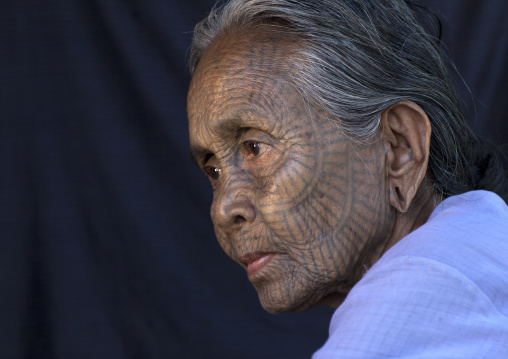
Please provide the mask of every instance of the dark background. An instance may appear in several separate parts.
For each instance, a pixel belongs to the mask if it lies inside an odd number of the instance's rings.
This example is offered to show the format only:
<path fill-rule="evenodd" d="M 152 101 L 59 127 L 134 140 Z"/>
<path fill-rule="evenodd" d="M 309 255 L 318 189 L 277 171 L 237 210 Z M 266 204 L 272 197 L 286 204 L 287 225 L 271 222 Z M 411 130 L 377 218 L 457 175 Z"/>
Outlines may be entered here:
<path fill-rule="evenodd" d="M 208 214 L 211 193 L 208 182 L 189 159 L 185 107 L 189 77 L 186 64 L 193 26 L 212 8 L 213 0 L 18 0 L 0 2 L 0 358 L 308 358 L 326 339 L 331 310 L 325 307 L 303 314 L 272 315 L 264 312 L 243 270 L 224 255 L 215 240 Z M 477 133 L 500 145 L 507 141 L 508 77 L 508 3 L 504 0 L 430 0 L 421 2 L 434 9 L 443 22 L 443 40 L 472 94 L 463 87 L 461 91 L 467 104 L 469 119 Z"/>

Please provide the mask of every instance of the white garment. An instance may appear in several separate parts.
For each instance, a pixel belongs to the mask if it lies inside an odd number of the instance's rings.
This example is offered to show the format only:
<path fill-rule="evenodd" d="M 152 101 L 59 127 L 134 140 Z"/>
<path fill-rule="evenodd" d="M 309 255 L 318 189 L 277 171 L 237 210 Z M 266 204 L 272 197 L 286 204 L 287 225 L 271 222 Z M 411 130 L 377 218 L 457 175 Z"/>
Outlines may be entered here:
<path fill-rule="evenodd" d="M 435 210 L 427 222 L 388 250 L 354 287 L 344 302 L 334 313 L 329 330 L 329 338 L 323 347 L 313 355 L 313 359 L 338 358 L 344 359 L 359 358 L 475 358 L 508 358 L 508 208 L 502 199 L 493 193 L 485 191 L 474 191 L 445 199 Z"/>

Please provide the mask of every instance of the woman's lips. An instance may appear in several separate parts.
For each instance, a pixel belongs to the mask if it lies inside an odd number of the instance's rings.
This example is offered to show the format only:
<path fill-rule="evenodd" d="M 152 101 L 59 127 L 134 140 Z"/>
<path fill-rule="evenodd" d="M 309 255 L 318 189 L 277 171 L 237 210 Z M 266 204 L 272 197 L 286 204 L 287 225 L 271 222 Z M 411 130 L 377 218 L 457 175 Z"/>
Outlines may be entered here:
<path fill-rule="evenodd" d="M 240 257 L 239 261 L 246 265 L 247 274 L 250 277 L 261 270 L 263 268 L 271 261 L 276 254 L 275 253 L 259 252 L 252 252 Z"/>

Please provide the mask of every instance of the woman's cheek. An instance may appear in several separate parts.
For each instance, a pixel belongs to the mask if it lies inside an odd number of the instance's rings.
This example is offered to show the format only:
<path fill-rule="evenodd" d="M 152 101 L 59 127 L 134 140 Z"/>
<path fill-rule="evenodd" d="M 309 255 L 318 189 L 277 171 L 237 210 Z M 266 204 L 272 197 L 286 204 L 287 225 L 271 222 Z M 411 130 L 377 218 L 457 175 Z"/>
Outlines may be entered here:
<path fill-rule="evenodd" d="M 264 189 L 259 191 L 256 199 L 259 213 L 266 224 L 279 238 L 291 238 L 295 246 L 302 246 L 305 241 L 320 234 L 320 226 L 324 226 L 327 222 L 321 212 L 323 205 L 317 186 L 319 179 L 319 168 L 310 168 L 306 166 L 302 166 L 296 161 L 281 169 L 271 178 L 265 178 Z"/>

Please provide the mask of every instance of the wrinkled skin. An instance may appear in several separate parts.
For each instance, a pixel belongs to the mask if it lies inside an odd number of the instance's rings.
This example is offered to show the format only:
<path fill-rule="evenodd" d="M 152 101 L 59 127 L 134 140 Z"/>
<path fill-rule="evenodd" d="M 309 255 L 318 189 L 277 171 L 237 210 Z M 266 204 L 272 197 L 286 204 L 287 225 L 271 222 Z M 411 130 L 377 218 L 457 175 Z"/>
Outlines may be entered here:
<path fill-rule="evenodd" d="M 293 43 L 279 41 L 269 33 L 223 36 L 213 43 L 201 60 L 193 77 L 188 99 L 189 129 L 192 153 L 202 170 L 209 176 L 214 192 L 211 215 L 219 243 L 228 255 L 245 268 L 244 255 L 257 252 L 274 254 L 266 266 L 248 275 L 257 290 L 263 308 L 274 313 L 289 310 L 302 311 L 321 304 L 337 306 L 370 265 L 379 258 L 393 229 L 394 211 L 389 205 L 385 169 L 385 146 L 379 139 L 359 146 L 340 133 L 335 124 L 324 117 L 317 118 L 295 88 L 284 79 L 292 69 Z"/>

